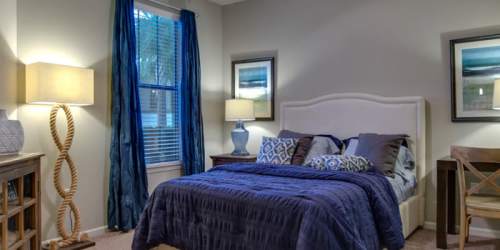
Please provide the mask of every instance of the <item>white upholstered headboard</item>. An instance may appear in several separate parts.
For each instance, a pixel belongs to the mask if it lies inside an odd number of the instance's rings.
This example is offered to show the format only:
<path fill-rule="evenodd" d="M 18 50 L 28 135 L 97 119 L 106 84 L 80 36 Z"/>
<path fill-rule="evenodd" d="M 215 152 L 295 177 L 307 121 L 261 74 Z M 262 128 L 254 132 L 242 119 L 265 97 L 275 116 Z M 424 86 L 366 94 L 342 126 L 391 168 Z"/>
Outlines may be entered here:
<path fill-rule="evenodd" d="M 360 133 L 369 132 L 389 134 L 406 134 L 410 136 L 409 143 L 415 157 L 418 182 L 418 194 L 423 194 L 425 190 L 425 102 L 422 97 L 385 97 L 359 93 L 341 93 L 339 94 L 332 94 L 305 101 L 285 102 L 281 104 L 281 129 L 287 129 L 299 132 L 318 134 L 331 134 L 341 139 L 356 136 Z"/>

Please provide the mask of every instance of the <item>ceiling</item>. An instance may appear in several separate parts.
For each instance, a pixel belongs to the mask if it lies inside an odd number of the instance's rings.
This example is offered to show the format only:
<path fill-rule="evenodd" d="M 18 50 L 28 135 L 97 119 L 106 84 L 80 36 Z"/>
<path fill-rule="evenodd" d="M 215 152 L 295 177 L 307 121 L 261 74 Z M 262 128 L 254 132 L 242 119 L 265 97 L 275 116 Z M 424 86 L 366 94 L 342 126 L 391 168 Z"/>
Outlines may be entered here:
<path fill-rule="evenodd" d="M 246 0 L 208 0 L 210 1 L 220 5 L 226 5 L 235 3 L 244 1 Z"/>

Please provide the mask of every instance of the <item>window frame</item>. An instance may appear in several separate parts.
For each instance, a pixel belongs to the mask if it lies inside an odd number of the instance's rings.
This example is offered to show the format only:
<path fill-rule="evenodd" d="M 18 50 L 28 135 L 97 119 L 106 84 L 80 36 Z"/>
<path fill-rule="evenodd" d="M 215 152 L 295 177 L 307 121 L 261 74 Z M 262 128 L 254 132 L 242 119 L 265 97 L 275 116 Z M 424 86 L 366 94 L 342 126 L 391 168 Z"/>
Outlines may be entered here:
<path fill-rule="evenodd" d="M 135 9 L 151 13 L 158 16 L 171 19 L 175 21 L 180 21 L 180 15 L 178 14 L 162 8 L 161 5 L 145 0 L 134 0 L 134 9 Z M 180 78 L 176 80 L 176 84 L 172 86 L 143 83 L 139 80 L 138 84 L 138 88 L 142 88 L 154 90 L 162 90 L 167 91 L 176 92 L 177 97 L 178 101 L 177 114 L 180 118 L 181 106 L 181 102 L 180 87 L 182 75 L 177 77 Z M 179 122 L 179 135 L 178 139 L 179 149 L 179 160 L 175 161 L 168 161 L 162 162 L 145 164 L 147 169 L 170 168 L 177 166 L 182 166 L 182 141 L 181 136 L 180 119 Z M 136 47 L 139 42 L 138 34 L 136 34 Z M 181 61 L 179 56 L 178 60 L 177 60 L 179 64 L 177 66 L 180 68 Z M 180 47 L 180 44 L 175 46 Z M 142 115 L 142 109 L 141 111 L 141 117 Z"/>
<path fill-rule="evenodd" d="M 138 9 L 155 14 L 155 15 L 164 17 L 172 19 L 178 21 L 180 20 L 180 16 L 178 13 L 174 13 L 164 8 L 163 9 L 161 5 L 145 0 L 135 0 L 134 3 L 134 9 Z"/>

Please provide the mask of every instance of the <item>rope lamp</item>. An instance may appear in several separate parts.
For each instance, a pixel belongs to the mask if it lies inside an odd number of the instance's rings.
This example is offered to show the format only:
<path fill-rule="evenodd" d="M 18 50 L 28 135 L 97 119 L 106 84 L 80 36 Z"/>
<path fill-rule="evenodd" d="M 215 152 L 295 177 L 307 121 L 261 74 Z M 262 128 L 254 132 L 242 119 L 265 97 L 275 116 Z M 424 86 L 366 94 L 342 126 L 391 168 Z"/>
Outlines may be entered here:
<path fill-rule="evenodd" d="M 81 224 L 80 211 L 74 202 L 73 199 L 77 191 L 78 177 L 77 168 L 69 153 L 75 134 L 74 120 L 69 105 L 83 106 L 93 104 L 93 70 L 45 63 L 35 63 L 26 66 L 26 102 L 34 104 L 53 104 L 50 114 L 50 129 L 51 135 L 59 153 L 56 159 L 54 167 L 53 180 L 56 191 L 62 199 L 56 211 L 57 217 L 57 230 L 61 239 L 51 241 L 49 246 L 50 250 L 63 249 L 82 249 L 96 245 L 90 241 L 87 234 L 81 234 L 80 230 Z M 63 142 L 58 134 L 56 125 L 58 112 L 62 109 L 66 117 L 67 129 L 66 137 Z M 70 184 L 68 190 L 63 186 L 63 182 L 61 174 L 62 168 L 67 165 L 70 175 Z M 66 228 L 66 211 L 69 209 L 73 218 L 73 222 L 70 233 Z"/>
<path fill-rule="evenodd" d="M 59 242 L 59 246 L 64 247 L 72 244 L 78 241 L 80 226 L 80 215 L 79 210 L 74 203 L 72 199 L 77 190 L 78 177 L 76 168 L 68 152 L 73 141 L 74 133 L 74 124 L 71 112 L 68 106 L 64 104 L 57 104 L 53 106 L 50 115 L 50 128 L 53 140 L 59 151 L 60 151 L 55 164 L 53 180 L 58 193 L 63 199 L 63 200 L 58 207 L 57 214 L 57 227 L 58 233 L 62 236 L 62 240 Z M 60 140 L 57 130 L 56 125 L 57 114 L 60 108 L 63 110 L 66 116 L 67 122 L 67 135 L 63 145 Z M 61 172 L 63 161 L 67 161 L 71 176 L 71 184 L 68 192 L 65 191 L 61 183 Z M 74 217 L 74 223 L 71 235 L 68 235 L 65 226 L 65 212 L 69 205 Z M 54 245 L 58 242 L 53 241 L 52 245 Z"/>

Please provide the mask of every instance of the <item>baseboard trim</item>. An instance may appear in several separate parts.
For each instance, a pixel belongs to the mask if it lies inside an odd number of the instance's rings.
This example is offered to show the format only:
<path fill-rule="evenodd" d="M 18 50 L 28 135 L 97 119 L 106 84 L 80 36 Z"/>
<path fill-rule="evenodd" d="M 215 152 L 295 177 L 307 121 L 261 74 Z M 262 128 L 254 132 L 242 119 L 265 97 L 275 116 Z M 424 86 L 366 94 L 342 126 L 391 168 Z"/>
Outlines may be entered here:
<path fill-rule="evenodd" d="M 87 230 L 88 231 L 84 231 L 84 233 L 87 233 L 91 238 L 101 236 L 105 234 L 108 230 L 108 228 L 106 224 L 105 226 L 103 226 Z"/>
<path fill-rule="evenodd" d="M 424 222 L 423 228 L 426 229 L 431 230 L 435 230 L 436 228 L 436 224 L 435 222 L 425 221 Z"/>
<path fill-rule="evenodd" d="M 500 230 L 495 230 L 483 228 L 475 227 L 470 227 L 470 233 L 471 235 L 483 237 L 488 238 L 500 238 Z M 436 230 L 436 222 L 426 221 L 425 220 L 423 228 L 431 230 Z M 459 229 L 459 228 L 458 224 L 456 227 L 457 233 Z"/>
<path fill-rule="evenodd" d="M 108 229 L 107 225 L 99 227 L 98 227 L 86 230 L 87 231 L 82 231 L 82 233 L 86 233 L 88 234 L 90 238 L 92 238 L 104 235 L 108 230 Z M 42 246 L 43 245 L 49 244 L 51 241 L 55 240 L 59 240 L 61 238 L 52 238 L 54 239 L 49 239 L 42 242 Z"/>

